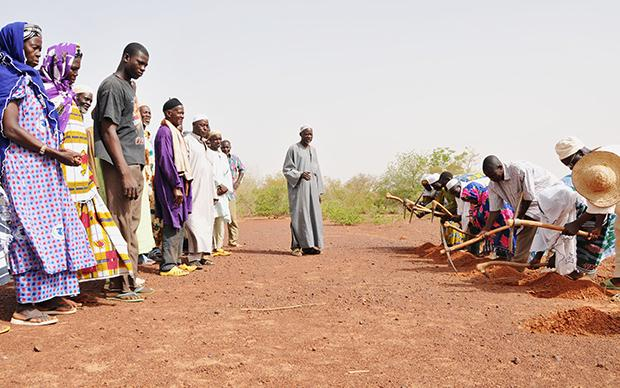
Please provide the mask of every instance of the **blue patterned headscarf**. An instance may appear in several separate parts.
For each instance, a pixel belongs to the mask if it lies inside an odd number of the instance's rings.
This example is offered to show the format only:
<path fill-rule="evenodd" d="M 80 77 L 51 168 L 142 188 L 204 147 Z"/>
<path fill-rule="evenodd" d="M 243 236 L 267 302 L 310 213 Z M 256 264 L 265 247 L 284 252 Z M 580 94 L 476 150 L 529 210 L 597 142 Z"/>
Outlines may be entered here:
<path fill-rule="evenodd" d="M 3 134 L 2 120 L 7 106 L 10 102 L 10 96 L 23 77 L 27 75 L 32 79 L 34 94 L 44 96 L 46 104 L 46 112 L 52 131 L 55 131 L 57 126 L 57 116 L 55 112 L 54 107 L 47 97 L 43 83 L 39 72 L 32 67 L 26 64 L 24 49 L 24 34 L 27 23 L 23 22 L 14 22 L 3 27 L 0 31 L 0 127 L 2 134 L 0 137 L 0 167 L 4 159 L 5 150 L 9 146 L 10 142 Z"/>

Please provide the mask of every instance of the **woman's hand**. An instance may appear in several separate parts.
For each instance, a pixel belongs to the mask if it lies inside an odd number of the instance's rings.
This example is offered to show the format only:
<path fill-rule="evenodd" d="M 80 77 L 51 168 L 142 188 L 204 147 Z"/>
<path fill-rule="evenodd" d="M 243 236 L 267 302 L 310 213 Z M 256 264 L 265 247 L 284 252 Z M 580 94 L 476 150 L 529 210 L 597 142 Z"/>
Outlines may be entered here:
<path fill-rule="evenodd" d="M 74 151 L 65 149 L 60 149 L 55 151 L 52 155 L 58 161 L 63 164 L 71 166 L 77 166 L 81 165 L 82 155 Z"/>

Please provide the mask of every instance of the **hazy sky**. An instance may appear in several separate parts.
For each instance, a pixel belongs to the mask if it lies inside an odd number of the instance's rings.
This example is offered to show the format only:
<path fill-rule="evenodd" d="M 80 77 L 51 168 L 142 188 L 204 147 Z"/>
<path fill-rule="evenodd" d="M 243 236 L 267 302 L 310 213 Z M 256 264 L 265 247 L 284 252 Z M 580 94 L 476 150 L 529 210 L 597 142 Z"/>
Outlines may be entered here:
<path fill-rule="evenodd" d="M 287 146 L 298 140 L 298 127 L 306 122 L 315 128 L 315 142 L 325 176 L 346 179 L 358 173 L 381 174 L 396 153 L 445 146 L 460 150 L 469 145 L 483 156 L 492 152 L 507 160 L 528 159 L 559 175 L 567 172 L 557 160 L 552 146 L 562 136 L 577 135 L 591 145 L 620 143 L 620 1 L 521 0 L 384 1 L 293 1 L 115 1 L 28 1 L 28 8 L 2 1 L 2 25 L 19 19 L 42 25 L 45 46 L 63 41 L 78 42 L 85 53 L 78 82 L 95 87 L 116 68 L 124 46 L 133 40 L 143 43 L 151 52 L 149 68 L 138 82 L 138 98 L 152 107 L 155 125 L 162 118 L 161 107 L 168 97 L 177 96 L 186 106 L 186 127 L 195 113 L 206 112 L 214 128 L 222 130 L 251 172 L 262 175 L 279 172 Z"/>

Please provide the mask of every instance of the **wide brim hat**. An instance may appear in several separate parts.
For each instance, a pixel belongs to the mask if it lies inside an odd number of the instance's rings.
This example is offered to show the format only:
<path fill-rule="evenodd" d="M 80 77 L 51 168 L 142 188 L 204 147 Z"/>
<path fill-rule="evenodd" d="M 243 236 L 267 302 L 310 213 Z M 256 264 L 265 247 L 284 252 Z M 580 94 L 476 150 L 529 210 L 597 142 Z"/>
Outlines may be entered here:
<path fill-rule="evenodd" d="M 582 157 L 574 166 L 572 172 L 572 178 L 574 186 L 579 193 L 597 207 L 610 207 L 620 202 L 620 156 L 614 153 L 606 151 L 593 151 Z"/>

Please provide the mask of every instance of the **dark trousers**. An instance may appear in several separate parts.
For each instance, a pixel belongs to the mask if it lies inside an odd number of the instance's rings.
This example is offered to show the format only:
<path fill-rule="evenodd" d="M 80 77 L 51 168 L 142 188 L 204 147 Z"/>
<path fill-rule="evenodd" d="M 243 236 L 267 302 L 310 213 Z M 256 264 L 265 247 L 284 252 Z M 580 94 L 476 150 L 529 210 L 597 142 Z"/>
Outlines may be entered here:
<path fill-rule="evenodd" d="M 178 264 L 179 264 L 179 258 L 182 253 L 184 236 L 184 228 L 176 229 L 171 226 L 164 224 L 163 230 L 162 253 L 162 257 L 163 261 L 160 265 L 160 271 L 164 272 L 168 271 Z"/>

